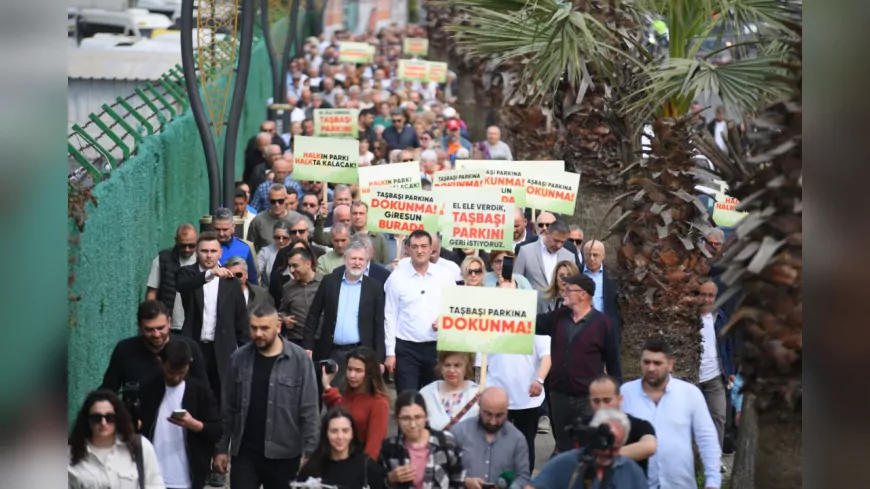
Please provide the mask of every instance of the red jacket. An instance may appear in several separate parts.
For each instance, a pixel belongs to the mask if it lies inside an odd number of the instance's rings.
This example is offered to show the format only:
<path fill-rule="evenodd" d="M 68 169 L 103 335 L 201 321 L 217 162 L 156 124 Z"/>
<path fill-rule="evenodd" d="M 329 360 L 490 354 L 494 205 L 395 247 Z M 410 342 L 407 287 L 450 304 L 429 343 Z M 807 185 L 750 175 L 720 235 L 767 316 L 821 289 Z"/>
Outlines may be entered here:
<path fill-rule="evenodd" d="M 345 407 L 350 412 L 362 441 L 365 445 L 365 451 L 373 460 L 377 460 L 381 449 L 382 442 L 387 434 L 389 415 L 389 401 L 387 397 L 379 394 L 374 395 L 349 392 L 343 396 L 337 388 L 331 387 L 322 394 L 323 401 L 329 408 L 339 405 Z"/>

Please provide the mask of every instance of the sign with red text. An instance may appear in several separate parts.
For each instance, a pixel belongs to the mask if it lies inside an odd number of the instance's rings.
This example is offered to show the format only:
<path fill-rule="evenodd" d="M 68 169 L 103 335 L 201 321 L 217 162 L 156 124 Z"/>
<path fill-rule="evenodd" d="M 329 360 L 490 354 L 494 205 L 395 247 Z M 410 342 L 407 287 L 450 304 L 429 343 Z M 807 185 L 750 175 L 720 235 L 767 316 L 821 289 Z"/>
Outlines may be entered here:
<path fill-rule="evenodd" d="M 403 54 L 413 56 L 425 57 L 428 55 L 429 43 L 428 39 L 424 38 L 412 38 L 406 37 L 403 42 Z"/>
<path fill-rule="evenodd" d="M 529 207 L 526 202 L 525 181 L 525 174 L 536 171 L 553 172 L 564 172 L 564 161 L 515 161 L 493 160 L 456 160 L 456 169 L 484 169 L 484 186 L 500 188 L 501 202 L 512 203 L 521 208 Z"/>
<path fill-rule="evenodd" d="M 438 321 L 437 349 L 441 351 L 453 351 L 516 354 L 529 355 L 533 353 L 537 304 L 537 292 L 533 290 L 510 289 L 483 287 L 444 287 L 441 297 L 441 311 Z"/>
<path fill-rule="evenodd" d="M 350 109 L 339 108 L 335 109 L 314 109 L 313 113 L 315 135 L 321 137 L 345 137 L 357 139 L 359 126 L 358 121 L 359 110 L 355 109 Z"/>
<path fill-rule="evenodd" d="M 293 176 L 295 181 L 315 181 L 335 183 L 356 184 L 358 180 L 357 171 L 359 156 L 359 148 L 358 141 L 353 139 L 295 136 L 294 151 L 294 163 Z"/>
<path fill-rule="evenodd" d="M 526 206 L 541 211 L 546 211 L 566 215 L 573 215 L 579 187 L 580 177 L 579 173 L 563 172 L 531 171 L 525 173 L 525 198 Z"/>
<path fill-rule="evenodd" d="M 429 62 L 428 69 L 428 74 L 429 76 L 428 81 L 432 82 L 441 83 L 445 83 L 447 80 L 448 67 L 447 63 L 441 62 Z"/>
<path fill-rule="evenodd" d="M 410 189 L 421 189 L 421 179 L 419 163 L 415 161 L 382 165 L 359 167 L 358 172 L 360 200 L 370 205 L 369 195 L 371 187 L 390 187 Z"/>
<path fill-rule="evenodd" d="M 501 202 L 496 188 L 494 192 L 481 192 L 485 187 L 477 189 L 471 188 L 456 188 L 440 187 L 436 195 L 444 200 L 443 214 L 440 221 L 443 247 L 454 248 L 513 251 L 513 224 L 514 204 Z"/>
<path fill-rule="evenodd" d="M 433 176 L 433 187 L 483 187 L 483 176 L 484 170 L 476 170 L 447 170 L 435 172 Z"/>
<path fill-rule="evenodd" d="M 734 210 L 740 201 L 722 192 L 717 192 L 716 195 L 713 213 L 711 217 L 714 223 L 718 226 L 733 227 L 737 225 L 748 213 L 742 212 Z"/>
<path fill-rule="evenodd" d="M 423 83 L 428 83 L 429 79 L 429 63 L 425 61 L 415 61 L 404 59 L 400 59 L 398 65 L 398 79 L 404 81 L 415 81 Z"/>
<path fill-rule="evenodd" d="M 414 189 L 405 189 L 377 186 L 370 189 L 370 200 L 367 225 L 368 231 L 406 235 L 420 228 L 434 234 L 438 231 L 440 206 L 436 201 L 436 197 L 432 192 Z"/>
<path fill-rule="evenodd" d="M 341 41 L 339 44 L 339 48 L 338 59 L 340 63 L 346 63 L 361 64 L 374 63 L 375 46 L 365 43 Z"/>

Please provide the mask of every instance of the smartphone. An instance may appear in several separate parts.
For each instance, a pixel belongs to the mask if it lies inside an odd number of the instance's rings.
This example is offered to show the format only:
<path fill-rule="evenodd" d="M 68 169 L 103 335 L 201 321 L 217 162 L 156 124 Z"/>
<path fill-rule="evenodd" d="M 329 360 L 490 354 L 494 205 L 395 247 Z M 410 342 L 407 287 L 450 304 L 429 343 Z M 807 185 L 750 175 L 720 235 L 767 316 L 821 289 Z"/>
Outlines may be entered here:
<path fill-rule="evenodd" d="M 184 409 L 180 409 L 176 410 L 173 410 L 171 417 L 176 418 L 180 418 L 184 417 L 187 413 L 188 412 Z"/>
<path fill-rule="evenodd" d="M 507 281 L 513 280 L 512 279 L 514 264 L 514 257 L 508 256 L 503 256 L 502 274 L 501 274 L 503 278 Z"/>
<path fill-rule="evenodd" d="M 318 362 L 318 372 L 324 368 L 321 366 L 325 366 L 325 372 L 329 374 L 337 373 L 338 366 L 335 361 L 331 359 L 323 360 Z"/>

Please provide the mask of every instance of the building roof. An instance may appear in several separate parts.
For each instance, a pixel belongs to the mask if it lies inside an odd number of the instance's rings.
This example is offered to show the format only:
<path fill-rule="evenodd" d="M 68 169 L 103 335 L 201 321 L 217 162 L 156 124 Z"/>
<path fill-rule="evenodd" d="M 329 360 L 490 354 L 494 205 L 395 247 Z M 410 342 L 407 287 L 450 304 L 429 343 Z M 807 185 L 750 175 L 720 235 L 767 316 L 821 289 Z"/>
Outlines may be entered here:
<path fill-rule="evenodd" d="M 151 51 L 142 49 L 116 48 L 107 46 L 102 49 L 98 47 L 91 49 L 74 48 L 69 50 L 68 59 L 68 78 L 83 79 L 158 80 L 165 73 L 177 65 L 181 64 L 180 49 Z"/>

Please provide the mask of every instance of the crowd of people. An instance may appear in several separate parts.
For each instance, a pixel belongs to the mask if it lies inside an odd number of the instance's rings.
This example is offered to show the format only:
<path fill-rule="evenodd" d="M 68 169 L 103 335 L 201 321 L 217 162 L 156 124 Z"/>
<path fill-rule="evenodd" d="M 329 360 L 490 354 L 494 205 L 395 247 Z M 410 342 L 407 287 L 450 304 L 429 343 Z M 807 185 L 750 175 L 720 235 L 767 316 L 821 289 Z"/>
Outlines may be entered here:
<path fill-rule="evenodd" d="M 294 108 L 287 134 L 279 134 L 274 121 L 265 121 L 251 142 L 234 202 L 214 212 L 207 232 L 185 223 L 177 228 L 174 247 L 156 253 L 137 314 L 138 334 L 115 345 L 102 384 L 84 400 L 70 436 L 70 488 L 196 488 L 230 485 L 233 489 L 280 488 L 312 478 L 343 488 L 539 488 L 696 488 L 694 442 L 704 466 L 705 488 L 721 487 L 721 452 L 731 425 L 727 393 L 736 376 L 729 343 L 719 338 L 727 313 L 712 309 L 718 290 L 715 278 L 704 284 L 698 296 L 702 359 L 697 385 L 671 376 L 676 359 L 667 343 L 651 338 L 638 361 L 644 377 L 622 384 L 617 281 L 605 265 L 606 244 L 584 238 L 581 228 L 552 213 L 515 210 L 512 250 L 447 249 L 438 236 L 419 229 L 404 237 L 367 231 L 368 210 L 356 186 L 294 180 L 292 149 L 294 135 L 313 135 L 313 108 L 359 108 L 360 166 L 419 161 L 422 189 L 431 189 L 433 172 L 452 169 L 456 159 L 513 159 L 496 126 L 486 129 L 486 140 L 473 144 L 454 105 L 455 75 L 444 84 L 406 83 L 395 78 L 404 36 L 424 37 L 418 26 L 355 37 L 344 33 L 307 40 L 301 57 L 290 63 L 288 101 Z M 534 289 L 539 296 L 533 354 L 489 354 L 485 373 L 476 354 L 436 350 L 437 328 L 442 289 L 449 286 Z M 369 42 L 378 48 L 372 65 L 339 64 L 338 44 L 343 40 Z M 535 438 L 552 432 L 557 446 L 550 461 L 535 461 Z M 715 254 L 725 236 L 717 228 L 706 239 Z M 591 428 L 607 435 L 603 446 L 581 436 Z M 389 436 L 391 416 L 399 430 Z"/>

